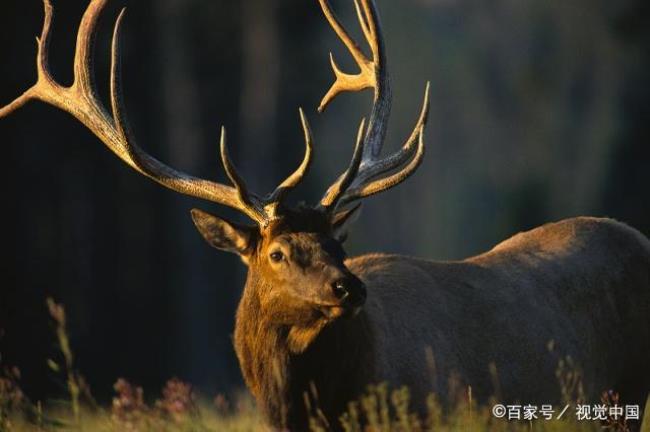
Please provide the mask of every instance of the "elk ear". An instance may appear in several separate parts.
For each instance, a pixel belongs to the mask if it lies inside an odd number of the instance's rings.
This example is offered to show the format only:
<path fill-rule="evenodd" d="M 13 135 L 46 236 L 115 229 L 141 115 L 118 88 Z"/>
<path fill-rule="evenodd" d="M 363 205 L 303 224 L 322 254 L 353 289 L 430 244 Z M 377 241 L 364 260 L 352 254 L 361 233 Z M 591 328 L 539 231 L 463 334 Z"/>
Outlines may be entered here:
<path fill-rule="evenodd" d="M 230 222 L 197 209 L 191 209 L 191 215 L 194 223 L 197 228 L 206 241 L 212 246 L 218 249 L 238 254 L 246 262 L 254 247 L 256 231 L 254 227 Z"/>
<path fill-rule="evenodd" d="M 332 222 L 332 229 L 335 239 L 342 243 L 346 240 L 347 236 L 347 232 L 351 224 L 355 222 L 358 218 L 360 214 L 361 203 L 360 203 L 350 209 L 341 211 L 334 215 Z"/>

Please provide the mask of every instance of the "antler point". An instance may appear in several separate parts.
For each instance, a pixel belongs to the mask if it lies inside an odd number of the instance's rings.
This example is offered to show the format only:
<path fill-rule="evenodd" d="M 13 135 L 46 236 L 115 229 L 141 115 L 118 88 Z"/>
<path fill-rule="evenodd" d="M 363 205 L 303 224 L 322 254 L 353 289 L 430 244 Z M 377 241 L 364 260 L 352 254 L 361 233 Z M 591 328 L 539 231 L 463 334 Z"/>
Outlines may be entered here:
<path fill-rule="evenodd" d="M 318 108 L 318 112 L 321 113 L 323 112 L 334 98 L 338 92 L 336 89 L 336 84 L 335 82 L 327 93 L 323 98 Z"/>
<path fill-rule="evenodd" d="M 0 118 L 3 118 L 9 115 L 18 109 L 23 106 L 33 98 L 33 87 L 32 87 L 26 91 L 21 95 L 8 104 L 0 107 Z"/>

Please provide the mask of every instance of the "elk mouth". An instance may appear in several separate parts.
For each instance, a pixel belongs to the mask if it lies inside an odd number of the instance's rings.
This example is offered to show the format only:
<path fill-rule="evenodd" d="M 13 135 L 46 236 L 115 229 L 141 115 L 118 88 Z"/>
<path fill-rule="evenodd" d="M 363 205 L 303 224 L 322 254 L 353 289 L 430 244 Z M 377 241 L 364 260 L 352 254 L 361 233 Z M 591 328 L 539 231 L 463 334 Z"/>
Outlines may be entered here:
<path fill-rule="evenodd" d="M 317 310 L 324 319 L 329 322 L 334 321 L 340 318 L 349 318 L 356 317 L 359 313 L 363 307 L 359 306 L 348 305 L 342 304 L 344 305 L 318 305 Z"/>

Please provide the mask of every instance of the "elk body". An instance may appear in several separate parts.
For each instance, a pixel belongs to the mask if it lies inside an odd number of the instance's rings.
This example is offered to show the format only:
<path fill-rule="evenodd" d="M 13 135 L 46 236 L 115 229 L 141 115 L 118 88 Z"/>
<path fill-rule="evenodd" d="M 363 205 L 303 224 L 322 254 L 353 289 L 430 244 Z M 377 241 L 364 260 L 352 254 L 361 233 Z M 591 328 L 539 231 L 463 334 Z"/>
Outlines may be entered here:
<path fill-rule="evenodd" d="M 244 379 L 272 427 L 306 430 L 308 417 L 304 396 L 317 394 L 319 407 L 334 429 L 348 401 L 359 396 L 368 384 L 384 382 L 409 386 L 415 403 L 421 403 L 429 392 L 448 393 L 447 379 L 454 374 L 481 399 L 496 392 L 502 402 L 549 403 L 559 400 L 559 389 L 554 373 L 558 359 L 547 351 L 547 343 L 553 340 L 559 353 L 571 355 L 583 368 L 587 394 L 593 397 L 612 387 L 637 404 L 650 388 L 650 241 L 634 229 L 610 219 L 577 218 L 550 224 L 514 236 L 484 254 L 458 262 L 439 262 L 402 256 L 375 254 L 347 259 L 343 247 L 347 229 L 358 209 L 357 201 L 400 184 L 417 169 L 424 155 L 423 134 L 427 116 L 428 89 L 420 116 L 411 135 L 399 150 L 385 157 L 381 153 L 392 100 L 379 18 L 373 0 L 355 1 L 359 22 L 372 54 L 368 56 L 354 43 L 325 0 L 319 0 L 327 20 L 351 53 L 361 72 L 355 75 L 343 73 L 332 59 L 336 81 L 322 101 L 321 111 L 341 92 L 374 89 L 374 102 L 368 122 L 362 121 L 349 167 L 327 191 L 317 206 L 289 207 L 285 196 L 299 183 L 309 169 L 312 157 L 311 133 L 305 115 L 300 111 L 307 146 L 302 164 L 272 193 L 262 198 L 250 192 L 230 160 L 223 130 L 220 156 L 233 187 L 190 176 L 166 166 L 136 145 L 126 126 L 119 92 L 118 39 L 122 13 L 115 24 L 112 52 L 110 110 L 99 101 L 92 82 L 90 47 L 95 25 L 106 0 L 92 0 L 83 16 L 78 35 L 74 65 L 74 85 L 64 88 L 51 77 L 47 63 L 47 44 L 52 15 L 50 3 L 45 0 L 45 21 L 37 52 L 38 83 L 0 111 L 1 118 L 33 99 L 44 101 L 73 115 L 103 141 L 109 149 L 135 170 L 172 190 L 240 210 L 255 223 L 251 225 L 235 223 L 199 210 L 191 211 L 196 227 L 211 246 L 240 255 L 250 270 L 236 315 L 235 346 Z M 499 385 L 495 388 L 489 369 L 496 370 Z"/>
<path fill-rule="evenodd" d="M 479 401 L 497 393 L 503 403 L 518 401 L 540 405 L 560 400 L 560 387 L 555 374 L 559 358 L 548 351 L 547 344 L 554 340 L 557 352 L 570 355 L 583 367 L 586 394 L 596 403 L 602 390 L 617 389 L 632 403 L 642 404 L 650 387 L 647 365 L 650 358 L 650 242 L 637 231 L 613 220 L 582 217 L 549 224 L 512 237 L 486 253 L 460 262 L 439 262 L 394 255 L 373 254 L 344 260 L 344 267 L 363 282 L 369 295 L 363 309 L 355 316 L 331 322 L 327 317 L 302 316 L 310 332 L 295 345 L 289 326 L 277 325 L 274 314 L 259 313 L 272 290 L 278 287 L 257 272 L 265 268 L 265 250 L 255 256 L 237 315 L 235 342 L 245 380 L 274 424 L 303 429 L 306 422 L 303 395 L 314 381 L 320 405 L 329 419 L 336 419 L 350 399 L 360 395 L 369 383 L 387 382 L 397 385 L 407 385 L 416 404 L 424 402 L 428 393 L 435 392 L 444 397 L 448 395 L 447 381 L 456 374 L 465 385 L 470 385 Z M 302 255 L 310 245 L 293 244 L 289 256 Z M 491 363 L 499 373 L 497 389 L 490 374 Z M 426 348 L 434 355 L 435 370 L 427 363 Z M 297 311 L 300 304 L 282 304 L 281 309 Z M 311 255 L 311 265 L 317 267 L 322 263 L 317 255 Z M 290 317 L 295 326 L 298 317 Z"/>

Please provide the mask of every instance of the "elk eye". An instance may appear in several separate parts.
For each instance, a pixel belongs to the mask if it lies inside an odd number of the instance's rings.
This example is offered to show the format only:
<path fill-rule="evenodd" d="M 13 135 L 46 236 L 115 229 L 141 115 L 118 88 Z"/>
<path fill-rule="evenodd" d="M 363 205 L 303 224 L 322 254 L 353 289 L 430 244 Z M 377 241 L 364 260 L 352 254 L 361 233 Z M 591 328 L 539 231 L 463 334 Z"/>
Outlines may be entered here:
<path fill-rule="evenodd" d="M 270 259 L 274 262 L 279 262 L 283 260 L 284 259 L 284 255 L 282 252 L 278 251 L 275 251 L 270 254 Z"/>

